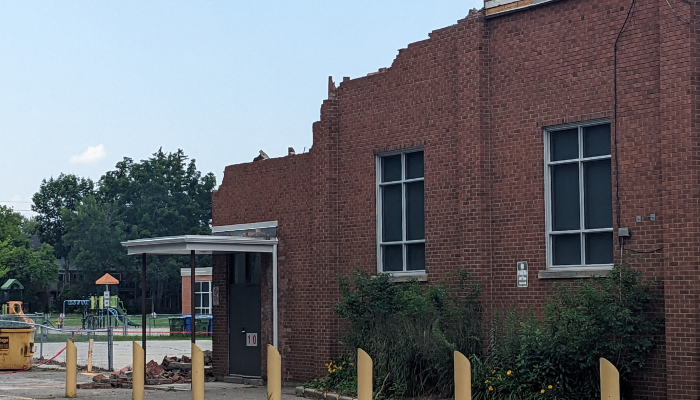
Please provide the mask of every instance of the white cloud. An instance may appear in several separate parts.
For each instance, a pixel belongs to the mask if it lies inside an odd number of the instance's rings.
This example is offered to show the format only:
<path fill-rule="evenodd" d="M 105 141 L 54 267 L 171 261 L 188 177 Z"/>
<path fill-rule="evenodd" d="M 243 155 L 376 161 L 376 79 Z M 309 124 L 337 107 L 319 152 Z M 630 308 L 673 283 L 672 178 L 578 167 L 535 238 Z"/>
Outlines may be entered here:
<path fill-rule="evenodd" d="M 100 144 L 96 146 L 89 146 L 82 154 L 78 155 L 74 155 L 70 157 L 70 162 L 73 164 L 86 164 L 93 163 L 97 162 L 101 160 L 106 157 L 106 152 L 103 144 Z"/>

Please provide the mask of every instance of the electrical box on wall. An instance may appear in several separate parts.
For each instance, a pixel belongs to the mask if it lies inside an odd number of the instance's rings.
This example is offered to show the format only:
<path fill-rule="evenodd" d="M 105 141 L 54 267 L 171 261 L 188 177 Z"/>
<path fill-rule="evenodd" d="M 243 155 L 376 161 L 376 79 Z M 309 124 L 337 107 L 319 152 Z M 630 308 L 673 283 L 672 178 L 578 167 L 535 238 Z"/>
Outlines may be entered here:
<path fill-rule="evenodd" d="M 629 228 L 625 227 L 623 228 L 618 228 L 618 236 L 621 237 L 628 237 L 630 236 L 630 232 Z"/>

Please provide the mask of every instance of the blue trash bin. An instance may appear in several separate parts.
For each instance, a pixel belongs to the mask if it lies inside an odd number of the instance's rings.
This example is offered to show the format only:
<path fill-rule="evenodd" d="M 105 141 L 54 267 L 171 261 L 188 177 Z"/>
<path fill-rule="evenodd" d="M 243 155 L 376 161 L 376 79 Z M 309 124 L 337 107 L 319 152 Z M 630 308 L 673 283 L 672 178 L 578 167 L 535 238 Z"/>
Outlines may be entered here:
<path fill-rule="evenodd" d="M 213 330 L 213 316 L 209 315 L 208 316 L 207 316 L 209 320 L 208 333 L 209 331 L 208 336 L 212 336 Z"/>
<path fill-rule="evenodd" d="M 193 331 L 191 331 L 192 325 L 192 320 L 191 315 L 187 314 L 189 315 L 183 315 L 184 319 L 185 319 L 184 330 L 187 334 L 189 334 Z"/>

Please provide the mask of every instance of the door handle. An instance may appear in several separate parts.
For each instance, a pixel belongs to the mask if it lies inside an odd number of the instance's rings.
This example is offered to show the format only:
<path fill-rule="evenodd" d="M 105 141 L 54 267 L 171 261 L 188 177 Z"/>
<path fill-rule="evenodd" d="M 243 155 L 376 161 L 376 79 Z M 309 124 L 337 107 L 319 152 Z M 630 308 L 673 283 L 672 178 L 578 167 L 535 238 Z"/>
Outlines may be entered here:
<path fill-rule="evenodd" d="M 245 327 L 242 327 L 241 333 L 244 334 L 246 333 Z"/>

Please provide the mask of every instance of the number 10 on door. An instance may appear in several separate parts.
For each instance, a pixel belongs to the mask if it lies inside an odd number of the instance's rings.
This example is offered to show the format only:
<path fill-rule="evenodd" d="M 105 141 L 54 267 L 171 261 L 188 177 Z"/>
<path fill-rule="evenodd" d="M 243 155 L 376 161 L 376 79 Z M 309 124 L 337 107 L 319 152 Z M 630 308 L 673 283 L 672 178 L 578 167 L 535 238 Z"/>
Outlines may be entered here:
<path fill-rule="evenodd" d="M 258 346 L 258 334 L 256 333 L 246 333 L 246 346 L 250 347 L 254 347 Z"/>

